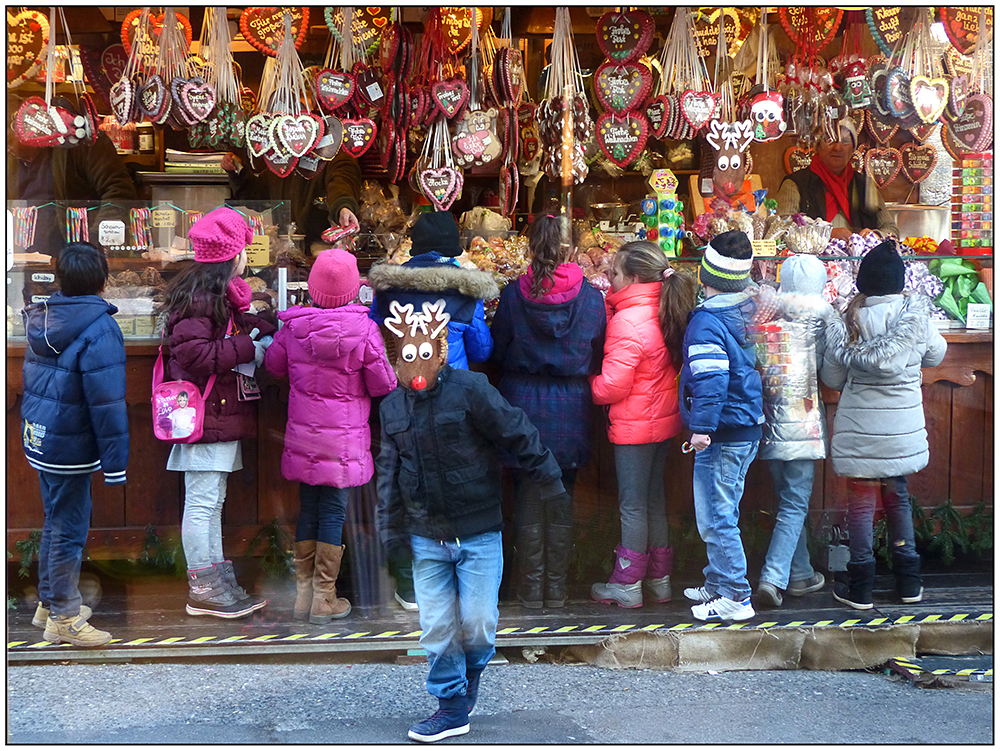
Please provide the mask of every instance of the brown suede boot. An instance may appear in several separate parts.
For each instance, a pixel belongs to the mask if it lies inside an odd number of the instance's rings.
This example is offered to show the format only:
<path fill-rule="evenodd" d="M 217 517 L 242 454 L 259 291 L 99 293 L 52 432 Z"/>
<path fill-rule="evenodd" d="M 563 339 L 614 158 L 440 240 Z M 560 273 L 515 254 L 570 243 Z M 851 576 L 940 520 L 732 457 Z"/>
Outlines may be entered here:
<path fill-rule="evenodd" d="M 305 620 L 309 618 L 313 597 L 313 587 L 314 565 L 316 550 L 316 540 L 307 540 L 294 542 L 294 559 L 296 583 L 296 597 L 292 616 L 296 620 Z"/>
<path fill-rule="evenodd" d="M 340 569 L 345 547 L 316 541 L 316 546 L 313 585 L 313 597 L 309 620 L 313 624 L 325 624 L 334 619 L 346 617 L 351 612 L 351 604 L 347 599 L 336 597 L 336 582 Z"/>

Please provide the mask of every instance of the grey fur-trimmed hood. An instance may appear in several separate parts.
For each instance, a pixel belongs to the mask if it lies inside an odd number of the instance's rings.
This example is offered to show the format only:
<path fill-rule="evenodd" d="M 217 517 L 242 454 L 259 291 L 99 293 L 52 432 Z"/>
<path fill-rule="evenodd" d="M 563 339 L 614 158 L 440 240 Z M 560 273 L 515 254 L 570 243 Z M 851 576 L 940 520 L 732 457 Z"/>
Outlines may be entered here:
<path fill-rule="evenodd" d="M 901 304 L 901 312 L 889 332 L 866 340 L 862 338 L 848 345 L 846 323 L 839 317 L 834 318 L 827 332 L 827 351 L 832 357 L 845 366 L 881 375 L 891 375 L 904 369 L 911 353 L 920 342 L 926 341 L 930 324 L 930 298 L 920 294 L 903 294 Z M 866 308 L 862 308 L 860 312 L 863 317 Z"/>
<path fill-rule="evenodd" d="M 425 292 L 443 292 L 449 290 L 455 290 L 464 295 L 480 300 L 491 300 L 499 296 L 499 289 L 493 277 L 487 272 L 462 268 L 448 264 L 419 267 L 381 263 L 370 268 L 367 276 L 368 282 L 377 293 L 391 289 L 402 289 Z"/>

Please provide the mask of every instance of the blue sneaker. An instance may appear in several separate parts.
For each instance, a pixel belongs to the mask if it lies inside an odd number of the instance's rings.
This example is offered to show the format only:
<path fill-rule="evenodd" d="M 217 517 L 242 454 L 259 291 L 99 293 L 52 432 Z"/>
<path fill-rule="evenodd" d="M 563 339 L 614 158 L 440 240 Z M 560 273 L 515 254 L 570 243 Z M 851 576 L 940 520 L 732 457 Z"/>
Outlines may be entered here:
<path fill-rule="evenodd" d="M 439 710 L 427 719 L 412 726 L 407 734 L 409 738 L 416 741 L 428 743 L 435 742 L 446 738 L 465 734 L 469 732 L 470 728 L 467 705 L 467 697 L 457 696 L 449 699 L 439 699 Z"/>
<path fill-rule="evenodd" d="M 753 618 L 755 614 L 749 595 L 740 602 L 719 596 L 707 602 L 693 606 L 691 610 L 694 618 L 701 621 L 744 621 Z"/>
<path fill-rule="evenodd" d="M 467 707 L 468 714 L 471 714 L 477 702 L 479 685 L 482 671 L 467 671 L 467 689 L 465 698 Z"/>

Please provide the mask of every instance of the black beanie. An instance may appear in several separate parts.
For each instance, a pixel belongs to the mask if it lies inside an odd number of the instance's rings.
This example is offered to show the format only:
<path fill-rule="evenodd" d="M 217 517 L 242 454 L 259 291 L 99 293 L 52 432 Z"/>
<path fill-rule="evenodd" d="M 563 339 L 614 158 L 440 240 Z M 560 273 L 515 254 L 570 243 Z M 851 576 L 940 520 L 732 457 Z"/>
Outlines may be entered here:
<path fill-rule="evenodd" d="M 441 256 L 454 257 L 460 256 L 463 250 L 460 243 L 459 228 L 452 213 L 445 211 L 423 213 L 418 218 L 411 230 L 411 256 L 437 251 Z"/>
<path fill-rule="evenodd" d="M 702 284 L 722 292 L 732 293 L 742 291 L 749 283 L 753 257 L 753 248 L 745 233 L 737 229 L 716 235 L 706 246 L 699 272 L 699 279 Z"/>
<path fill-rule="evenodd" d="M 861 261 L 856 281 L 856 285 L 860 293 L 870 296 L 881 296 L 901 293 L 905 285 L 905 266 L 896 249 L 895 243 L 891 240 L 886 240 L 869 251 Z"/>

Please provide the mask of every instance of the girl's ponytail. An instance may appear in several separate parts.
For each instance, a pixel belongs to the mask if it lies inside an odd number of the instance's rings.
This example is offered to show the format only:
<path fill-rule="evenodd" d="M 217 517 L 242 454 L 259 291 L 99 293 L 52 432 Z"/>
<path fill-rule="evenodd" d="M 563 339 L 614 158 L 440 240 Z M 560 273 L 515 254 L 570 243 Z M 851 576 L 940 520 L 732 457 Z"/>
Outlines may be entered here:
<path fill-rule="evenodd" d="M 858 310 L 863 307 L 868 296 L 859 292 L 851 301 L 846 308 L 844 312 L 844 321 L 846 328 L 848 345 L 855 342 L 860 338 L 861 331 L 858 319 Z"/>
<path fill-rule="evenodd" d="M 540 213 L 533 218 L 528 230 L 529 252 L 531 256 L 530 268 L 532 279 L 530 294 L 533 299 L 539 299 L 554 285 L 554 274 L 559 265 L 569 260 L 577 243 L 575 233 L 571 240 L 572 248 L 564 248 L 563 243 L 567 219 L 560 214 Z"/>
<path fill-rule="evenodd" d="M 663 282 L 660 297 L 658 317 L 661 331 L 672 363 L 678 367 L 683 360 L 683 340 L 689 314 L 696 304 L 698 288 L 697 280 L 690 274 L 676 271 L 668 265 L 667 269 L 663 272 Z"/>

